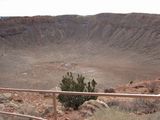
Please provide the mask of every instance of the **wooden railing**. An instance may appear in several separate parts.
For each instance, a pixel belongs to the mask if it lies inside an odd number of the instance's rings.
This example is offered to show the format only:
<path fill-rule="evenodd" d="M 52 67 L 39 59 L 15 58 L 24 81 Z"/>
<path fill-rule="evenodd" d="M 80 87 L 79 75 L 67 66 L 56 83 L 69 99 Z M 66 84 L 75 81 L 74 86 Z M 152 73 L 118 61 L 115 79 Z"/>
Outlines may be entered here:
<path fill-rule="evenodd" d="M 53 103 L 54 115 L 54 119 L 57 120 L 57 109 L 56 96 L 57 94 L 68 95 L 75 95 L 96 96 L 117 97 L 122 97 L 137 98 L 160 98 L 160 94 L 135 94 L 119 93 L 101 93 L 85 92 L 79 92 L 65 91 L 61 91 L 45 90 L 41 90 L 27 89 L 23 89 L 7 88 L 0 88 L 0 91 L 9 91 L 24 92 L 30 92 L 45 93 L 51 93 L 53 96 Z M 8 115 L 17 116 L 30 118 L 38 120 L 47 120 L 42 118 L 26 115 L 25 115 L 14 113 L 0 112 L 0 114 L 4 114 Z"/>
<path fill-rule="evenodd" d="M 9 116 L 15 116 L 20 117 L 33 119 L 38 120 L 48 120 L 40 117 L 38 117 L 27 115 L 17 113 L 13 113 L 9 112 L 0 111 L 0 114 L 3 114 Z"/>

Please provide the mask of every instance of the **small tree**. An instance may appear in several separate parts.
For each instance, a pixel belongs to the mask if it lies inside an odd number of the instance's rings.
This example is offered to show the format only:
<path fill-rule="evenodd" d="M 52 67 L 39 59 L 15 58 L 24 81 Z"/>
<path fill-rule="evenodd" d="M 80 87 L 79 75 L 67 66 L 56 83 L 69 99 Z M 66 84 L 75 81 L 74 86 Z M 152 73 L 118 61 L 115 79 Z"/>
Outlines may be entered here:
<path fill-rule="evenodd" d="M 95 92 L 95 88 L 97 84 L 95 80 L 93 78 L 93 80 L 88 82 L 86 85 L 85 81 L 84 83 L 85 77 L 82 77 L 84 76 L 78 74 L 77 78 L 75 78 L 71 72 L 67 72 L 67 73 L 63 78 L 60 84 L 60 87 L 62 91 L 69 91 L 86 92 Z M 97 97 L 95 96 L 87 96 L 79 95 L 73 96 L 63 95 L 59 95 L 58 98 L 59 102 L 61 102 L 64 107 L 68 108 L 70 107 L 76 110 L 81 105 L 86 101 L 90 100 L 91 99 L 97 99 Z"/>

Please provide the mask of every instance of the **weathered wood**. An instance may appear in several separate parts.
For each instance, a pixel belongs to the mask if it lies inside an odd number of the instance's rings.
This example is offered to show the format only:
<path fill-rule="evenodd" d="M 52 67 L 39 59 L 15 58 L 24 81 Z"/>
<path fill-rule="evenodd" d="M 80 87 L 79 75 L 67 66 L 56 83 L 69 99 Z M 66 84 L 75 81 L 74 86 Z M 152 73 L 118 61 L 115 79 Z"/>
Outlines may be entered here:
<path fill-rule="evenodd" d="M 114 97 L 122 97 L 137 98 L 160 98 L 160 94 L 135 94 L 119 93 L 103 93 L 87 92 L 81 92 L 65 91 L 58 91 L 48 90 L 44 90 L 28 89 L 24 89 L 8 88 L 0 88 L 0 91 L 9 91 L 24 92 L 30 92 L 45 93 L 52 93 L 53 95 L 53 103 L 54 115 L 54 119 L 57 120 L 57 111 L 56 106 L 57 108 L 56 98 L 56 94 L 69 95 L 76 95 L 91 96 L 99 96 Z M 0 112 L 0 114 L 4 114 L 8 115 L 17 116 L 30 118 L 38 120 L 47 120 L 42 118 L 36 117 L 34 117 L 29 115 L 25 115 L 14 113 Z"/>
<path fill-rule="evenodd" d="M 17 113 L 13 113 L 9 112 L 0 111 L 0 114 L 8 115 L 9 116 L 14 116 L 26 118 L 29 118 L 37 120 L 48 120 L 43 118 L 27 115 Z"/>
<path fill-rule="evenodd" d="M 46 93 L 53 93 L 57 94 L 70 95 L 78 95 L 93 96 L 102 96 L 117 97 L 123 97 L 138 98 L 160 98 L 160 94 L 136 94 L 120 93 L 100 93 L 96 92 L 98 93 L 92 92 L 81 92 L 65 91 L 60 91 L 46 90 L 42 90 L 28 89 L 24 89 L 8 88 L 0 88 L 0 90 L 5 91 L 10 91 L 25 92 L 31 92 Z"/>
<path fill-rule="evenodd" d="M 54 120 L 57 120 L 57 106 L 56 99 L 56 95 L 57 94 L 53 93 L 53 102 L 54 114 Z"/>

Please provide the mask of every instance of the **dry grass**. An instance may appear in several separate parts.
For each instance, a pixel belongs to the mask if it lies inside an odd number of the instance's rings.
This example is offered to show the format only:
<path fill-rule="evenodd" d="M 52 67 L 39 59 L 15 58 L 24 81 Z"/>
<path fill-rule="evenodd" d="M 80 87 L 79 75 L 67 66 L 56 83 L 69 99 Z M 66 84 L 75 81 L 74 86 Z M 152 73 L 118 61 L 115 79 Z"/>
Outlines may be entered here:
<path fill-rule="evenodd" d="M 96 112 L 93 116 L 87 119 L 88 120 L 158 120 L 160 119 L 160 115 L 159 112 L 152 114 L 142 115 L 138 115 L 131 113 L 126 112 L 118 110 L 119 109 L 102 109 L 104 110 L 100 110 Z"/>
<path fill-rule="evenodd" d="M 91 118 L 87 119 L 90 120 L 135 120 L 135 115 L 131 114 L 130 114 L 123 112 L 113 109 L 104 109 L 102 110 L 97 111 Z M 141 119 L 136 119 L 139 120 Z"/>
<path fill-rule="evenodd" d="M 115 107 L 122 111 L 122 110 L 127 112 L 131 112 L 137 114 L 149 114 L 154 113 L 158 111 L 160 111 L 160 101 L 157 99 L 123 99 L 125 100 L 121 99 L 111 99 L 113 100 L 109 100 L 109 101 L 105 103 L 111 108 L 115 108 Z"/>

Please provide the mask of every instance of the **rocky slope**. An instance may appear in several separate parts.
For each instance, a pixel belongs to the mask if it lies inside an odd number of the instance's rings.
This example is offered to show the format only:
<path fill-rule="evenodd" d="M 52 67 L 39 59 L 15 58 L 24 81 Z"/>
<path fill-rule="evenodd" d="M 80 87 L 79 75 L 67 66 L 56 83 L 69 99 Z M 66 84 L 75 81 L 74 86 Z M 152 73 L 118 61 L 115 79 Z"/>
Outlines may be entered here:
<path fill-rule="evenodd" d="M 34 45 L 45 45 L 48 43 L 52 43 L 56 44 L 57 43 L 61 44 L 64 42 L 75 40 L 77 43 L 94 42 L 95 44 L 102 43 L 105 47 L 109 47 L 118 48 L 124 50 L 130 50 L 135 51 L 139 53 L 146 54 L 154 56 L 159 54 L 159 41 L 160 43 L 159 37 L 160 37 L 159 33 L 160 25 L 159 26 L 160 20 L 160 15 L 143 14 L 139 14 L 133 13 L 131 14 L 100 14 L 93 16 L 81 16 L 73 15 L 57 16 L 53 17 L 49 16 L 24 17 L 7 18 L 0 20 L 0 39 L 1 45 L 4 44 L 11 47 L 17 48 L 28 47 Z"/>

